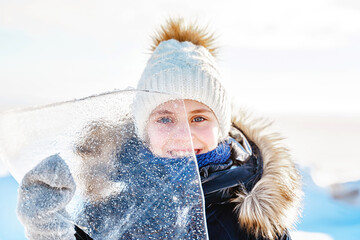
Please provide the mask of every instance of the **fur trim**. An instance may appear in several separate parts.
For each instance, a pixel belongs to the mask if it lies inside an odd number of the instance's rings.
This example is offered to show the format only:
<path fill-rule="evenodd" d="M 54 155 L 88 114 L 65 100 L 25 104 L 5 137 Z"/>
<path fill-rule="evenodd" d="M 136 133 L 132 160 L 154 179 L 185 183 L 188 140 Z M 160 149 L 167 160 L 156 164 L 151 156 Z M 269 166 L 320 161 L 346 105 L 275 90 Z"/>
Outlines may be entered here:
<path fill-rule="evenodd" d="M 281 140 L 284 140 L 276 133 L 271 133 L 267 130 L 271 124 L 267 121 L 262 119 L 251 120 L 245 112 L 238 111 L 236 116 L 232 117 L 233 126 L 242 131 L 250 141 L 254 142 L 260 150 L 263 160 L 263 175 L 250 192 L 242 190 L 237 193 L 237 197 L 231 201 L 237 204 L 235 210 L 238 215 L 239 222 L 243 229 L 257 237 L 261 236 L 267 239 L 274 239 L 285 231 L 292 228 L 300 212 L 300 205 L 302 197 L 301 182 L 301 178 L 289 153 L 288 149 L 282 145 Z"/>
<path fill-rule="evenodd" d="M 173 19 L 171 18 L 167 20 L 166 25 L 161 26 L 161 28 L 157 31 L 152 39 L 153 40 L 153 44 L 151 48 L 153 52 L 159 44 L 163 41 L 168 41 L 166 40 L 174 39 L 180 42 L 184 42 L 186 41 L 191 42 L 195 45 L 204 46 L 215 58 L 217 49 L 214 45 L 215 41 L 214 34 L 208 32 L 206 27 L 201 29 L 198 25 L 194 24 L 196 23 L 185 25 L 183 18 Z"/>

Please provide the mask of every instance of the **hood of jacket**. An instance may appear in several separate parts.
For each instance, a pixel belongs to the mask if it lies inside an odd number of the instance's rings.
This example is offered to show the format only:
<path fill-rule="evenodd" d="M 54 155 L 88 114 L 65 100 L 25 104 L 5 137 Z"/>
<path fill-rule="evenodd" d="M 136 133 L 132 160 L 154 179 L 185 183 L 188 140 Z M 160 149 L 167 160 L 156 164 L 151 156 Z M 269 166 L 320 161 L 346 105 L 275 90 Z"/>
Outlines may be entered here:
<path fill-rule="evenodd" d="M 243 140 L 242 132 L 247 139 L 255 144 L 259 150 L 261 155 L 263 168 L 261 177 L 252 188 L 249 192 L 243 188 L 236 192 L 236 197 L 230 200 L 236 204 L 235 211 L 238 217 L 239 223 L 243 229 L 257 237 L 261 236 L 268 239 L 274 239 L 288 229 L 292 229 L 300 213 L 302 194 L 301 178 L 299 173 L 295 166 L 288 149 L 282 142 L 283 138 L 277 133 L 271 132 L 270 128 L 271 124 L 267 120 L 261 119 L 255 119 L 245 112 L 240 110 L 233 112 L 232 123 L 233 127 L 229 135 L 241 143 Z"/>

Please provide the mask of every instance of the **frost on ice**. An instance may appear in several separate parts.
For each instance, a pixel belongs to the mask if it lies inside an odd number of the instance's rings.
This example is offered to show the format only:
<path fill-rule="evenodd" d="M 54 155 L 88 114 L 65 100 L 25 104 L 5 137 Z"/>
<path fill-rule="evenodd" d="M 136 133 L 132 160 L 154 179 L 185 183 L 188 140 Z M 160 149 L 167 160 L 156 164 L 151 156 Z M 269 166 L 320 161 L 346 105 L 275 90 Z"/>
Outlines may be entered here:
<path fill-rule="evenodd" d="M 0 115 L 0 157 L 6 161 L 10 172 L 20 184 L 18 215 L 25 228 L 28 238 L 41 239 L 53 238 L 58 239 L 74 234 L 74 224 L 94 239 L 207 239 L 201 186 L 188 127 L 185 123 L 186 115 L 182 101 L 173 96 L 157 93 L 134 91 L 121 91 L 31 109 L 10 112 Z M 159 116 L 141 112 L 141 103 L 150 99 L 155 108 L 159 102 L 169 101 L 160 107 Z M 153 138 L 160 135 L 159 139 Z"/>

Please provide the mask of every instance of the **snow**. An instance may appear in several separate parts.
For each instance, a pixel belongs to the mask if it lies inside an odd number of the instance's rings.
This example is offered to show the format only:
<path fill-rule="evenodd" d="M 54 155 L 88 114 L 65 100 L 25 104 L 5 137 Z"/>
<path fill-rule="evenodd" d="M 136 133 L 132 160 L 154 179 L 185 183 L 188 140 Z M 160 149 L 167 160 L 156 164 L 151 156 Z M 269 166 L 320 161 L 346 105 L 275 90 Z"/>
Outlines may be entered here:
<path fill-rule="evenodd" d="M 360 205 L 352 205 L 345 202 L 334 199 L 331 195 L 329 188 L 321 187 L 315 184 L 310 174 L 309 168 L 305 168 L 301 167 L 301 172 L 304 184 L 303 187 L 305 195 L 304 202 L 304 207 L 301 219 L 297 227 L 297 230 L 308 232 L 317 232 L 327 234 L 335 240 L 347 239 L 352 240 L 357 240 L 360 233 Z M 356 183 L 358 188 L 360 188 L 360 181 Z"/>
<path fill-rule="evenodd" d="M 314 240 L 334 240 L 332 237 L 327 234 L 321 233 L 308 232 L 296 231 L 292 231 L 291 234 L 292 240 L 305 240 L 309 239 Z"/>
<path fill-rule="evenodd" d="M 291 151 L 293 158 L 300 164 L 309 167 L 313 178 L 317 185 L 324 187 L 328 187 L 334 184 L 360 180 L 360 161 L 358 161 L 358 150 L 354 143 L 360 142 L 360 116 L 343 114 L 339 113 L 333 114 L 305 113 L 290 113 L 286 114 L 272 113 L 271 117 L 274 121 L 274 129 L 282 134 L 286 138 L 284 142 Z"/>

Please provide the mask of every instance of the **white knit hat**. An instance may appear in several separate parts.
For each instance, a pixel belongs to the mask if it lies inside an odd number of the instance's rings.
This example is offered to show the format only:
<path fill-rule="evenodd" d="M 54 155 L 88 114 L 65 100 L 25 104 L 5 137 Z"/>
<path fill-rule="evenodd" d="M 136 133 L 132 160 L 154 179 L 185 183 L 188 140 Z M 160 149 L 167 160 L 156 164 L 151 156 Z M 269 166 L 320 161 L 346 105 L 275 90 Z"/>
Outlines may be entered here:
<path fill-rule="evenodd" d="M 140 137 L 144 138 L 144 132 L 146 125 L 146 121 L 149 117 L 151 113 L 157 106 L 170 100 L 179 99 L 186 99 L 195 100 L 208 106 L 214 113 L 219 123 L 220 131 L 219 140 L 227 138 L 230 127 L 231 117 L 230 103 L 225 89 L 221 83 L 221 79 L 214 58 L 208 50 L 202 46 L 196 45 L 188 41 L 180 42 L 174 39 L 171 39 L 166 41 L 162 41 L 156 48 L 148 62 L 142 75 L 138 83 L 137 89 L 142 90 L 147 90 L 172 94 L 172 95 L 161 94 L 153 95 L 141 94 L 136 97 L 134 104 L 134 116 L 136 121 L 138 133 Z"/>

